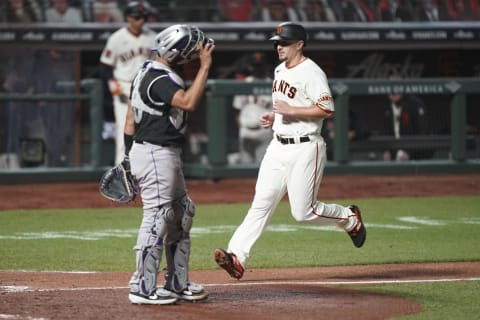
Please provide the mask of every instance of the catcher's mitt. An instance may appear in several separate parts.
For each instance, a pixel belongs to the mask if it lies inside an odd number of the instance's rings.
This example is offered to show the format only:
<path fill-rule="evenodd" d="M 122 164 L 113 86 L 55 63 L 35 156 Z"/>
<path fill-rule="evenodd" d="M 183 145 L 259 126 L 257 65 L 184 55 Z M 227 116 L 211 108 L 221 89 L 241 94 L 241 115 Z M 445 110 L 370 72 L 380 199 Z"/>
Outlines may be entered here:
<path fill-rule="evenodd" d="M 100 180 L 100 186 L 99 190 L 102 195 L 108 199 L 116 202 L 125 204 L 133 201 L 138 193 L 138 188 L 135 180 L 131 174 L 129 170 L 126 169 L 124 164 L 119 164 L 109 169 L 105 172 Z M 127 167 L 128 169 L 128 162 Z"/>

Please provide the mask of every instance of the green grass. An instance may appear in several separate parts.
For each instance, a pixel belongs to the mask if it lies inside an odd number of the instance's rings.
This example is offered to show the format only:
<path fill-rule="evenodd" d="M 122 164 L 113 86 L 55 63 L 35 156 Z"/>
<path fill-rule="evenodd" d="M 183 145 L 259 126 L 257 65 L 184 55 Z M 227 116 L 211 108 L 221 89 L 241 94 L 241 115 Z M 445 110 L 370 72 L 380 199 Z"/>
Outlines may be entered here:
<path fill-rule="evenodd" d="M 343 200 L 329 201 L 344 204 L 356 203 L 361 207 L 368 232 L 367 242 L 362 249 L 355 248 L 345 232 L 332 229 L 322 229 L 315 225 L 298 224 L 290 215 L 288 203 L 282 201 L 264 234 L 253 248 L 249 268 L 325 266 L 394 263 L 460 261 L 479 261 L 480 197 L 466 196 L 459 197 L 403 198 Z M 134 267 L 134 255 L 133 248 L 142 213 L 140 208 L 118 208 L 110 209 L 28 210 L 0 212 L 0 270 L 132 271 Z M 420 302 L 425 311 L 407 319 L 474 319 L 480 314 L 478 304 L 479 281 L 469 282 L 408 284 L 396 284 L 369 286 L 368 289 L 406 297 Z M 191 269 L 216 269 L 212 254 L 216 247 L 226 247 L 234 230 L 241 222 L 248 208 L 248 204 L 232 204 L 228 205 L 198 205 L 192 235 Z"/>
<path fill-rule="evenodd" d="M 421 283 L 411 284 L 405 284 L 385 285 L 368 287 L 367 290 L 394 295 L 402 297 L 419 302 L 422 306 L 423 312 L 409 316 L 400 317 L 394 319 L 411 320 L 446 320 L 457 319 L 461 320 L 468 319 L 479 319 L 480 311 L 480 304 L 478 304 L 478 293 L 480 289 L 480 281 L 466 281 L 462 282 Z"/>
<path fill-rule="evenodd" d="M 253 249 L 249 267 L 263 268 L 279 266 L 288 267 L 418 262 L 480 260 L 478 225 L 480 224 L 480 197 L 439 197 L 429 198 L 363 199 L 355 201 L 361 207 L 368 230 L 368 240 L 362 249 L 354 248 L 345 232 L 337 230 L 320 230 L 317 225 L 298 224 L 290 215 L 288 203 L 281 203 L 267 230 Z M 133 248 L 142 213 L 140 208 L 119 208 L 115 209 L 87 209 L 0 211 L 0 270 L 26 269 L 31 270 L 68 270 L 127 271 L 133 269 Z M 215 247 L 226 247 L 235 228 L 242 220 L 248 208 L 248 204 L 198 205 L 193 231 L 191 269 L 205 269 L 216 268 L 211 256 Z M 414 222 L 404 217 L 414 217 L 425 221 L 421 223 Z M 336 201 L 345 204 L 352 202 Z M 289 231 L 280 231 L 287 227 Z"/>

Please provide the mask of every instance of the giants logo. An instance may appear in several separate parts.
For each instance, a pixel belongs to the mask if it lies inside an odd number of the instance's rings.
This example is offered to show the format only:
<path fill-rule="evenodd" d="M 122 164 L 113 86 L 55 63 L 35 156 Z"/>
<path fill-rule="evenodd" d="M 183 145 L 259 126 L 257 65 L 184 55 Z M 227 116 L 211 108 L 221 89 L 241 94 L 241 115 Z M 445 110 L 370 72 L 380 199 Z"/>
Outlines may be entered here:
<path fill-rule="evenodd" d="M 332 109 L 333 99 L 331 95 L 326 92 L 323 92 L 317 100 L 315 104 L 317 106 L 321 107 L 321 108 L 330 110 Z"/>
<path fill-rule="evenodd" d="M 274 80 L 272 86 L 272 93 L 279 92 L 280 92 L 288 97 L 288 98 L 293 99 L 295 96 L 297 92 L 297 88 L 296 88 L 292 86 L 288 83 L 283 80 L 277 81 L 279 80 Z"/>
<path fill-rule="evenodd" d="M 147 58 L 149 57 L 150 51 L 148 48 L 144 48 L 140 47 L 141 48 L 132 49 L 119 55 L 119 60 L 123 63 L 124 63 L 138 56 L 143 56 Z"/>

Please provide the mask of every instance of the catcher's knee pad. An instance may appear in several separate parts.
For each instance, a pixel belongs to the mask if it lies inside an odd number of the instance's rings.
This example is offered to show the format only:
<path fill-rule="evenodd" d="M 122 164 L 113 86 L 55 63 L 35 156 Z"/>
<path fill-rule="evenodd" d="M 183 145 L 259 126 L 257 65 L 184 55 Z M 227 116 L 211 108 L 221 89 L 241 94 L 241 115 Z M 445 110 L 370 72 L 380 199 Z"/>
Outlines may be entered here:
<path fill-rule="evenodd" d="M 155 210 L 158 210 L 158 212 L 155 216 L 154 224 L 151 232 L 155 235 L 162 239 L 164 238 L 168 231 L 168 227 L 175 222 L 175 214 L 171 203 L 168 203 Z"/>
<path fill-rule="evenodd" d="M 168 225 L 173 223 L 174 219 L 174 214 L 172 205 L 168 204 L 156 209 L 154 224 L 151 231 L 151 238 L 152 243 L 142 249 L 140 265 L 139 264 L 140 278 L 140 289 L 144 295 L 151 295 L 157 287 L 157 279 L 159 267 L 162 257 L 164 236 L 165 237 L 168 231 Z"/>
<path fill-rule="evenodd" d="M 196 208 L 194 203 L 186 194 L 185 196 L 178 200 L 177 199 L 177 203 L 180 207 L 182 212 L 182 219 L 181 223 L 183 231 L 188 235 L 191 229 L 193 222 L 193 216 L 194 218 Z"/>
<path fill-rule="evenodd" d="M 182 238 L 177 243 L 167 244 L 166 245 L 167 272 L 165 276 L 166 283 L 165 285 L 167 289 L 180 293 L 186 289 L 188 285 L 188 267 L 190 252 L 191 243 L 190 242 L 190 238 Z"/>

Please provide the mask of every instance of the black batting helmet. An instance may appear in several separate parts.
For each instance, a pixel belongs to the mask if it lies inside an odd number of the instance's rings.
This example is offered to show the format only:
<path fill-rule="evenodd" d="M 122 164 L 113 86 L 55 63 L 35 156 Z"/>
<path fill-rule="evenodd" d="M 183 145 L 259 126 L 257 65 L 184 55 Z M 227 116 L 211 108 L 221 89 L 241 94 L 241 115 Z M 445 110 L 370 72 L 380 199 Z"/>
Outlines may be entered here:
<path fill-rule="evenodd" d="M 129 16 L 136 17 L 141 17 L 145 18 L 148 14 L 147 10 L 143 4 L 138 1 L 130 1 L 125 8 L 124 13 L 125 17 Z"/>
<path fill-rule="evenodd" d="M 275 33 L 269 40 L 277 41 L 286 40 L 303 40 L 306 45 L 307 35 L 306 31 L 302 25 L 291 22 L 284 22 L 277 26 Z"/>

